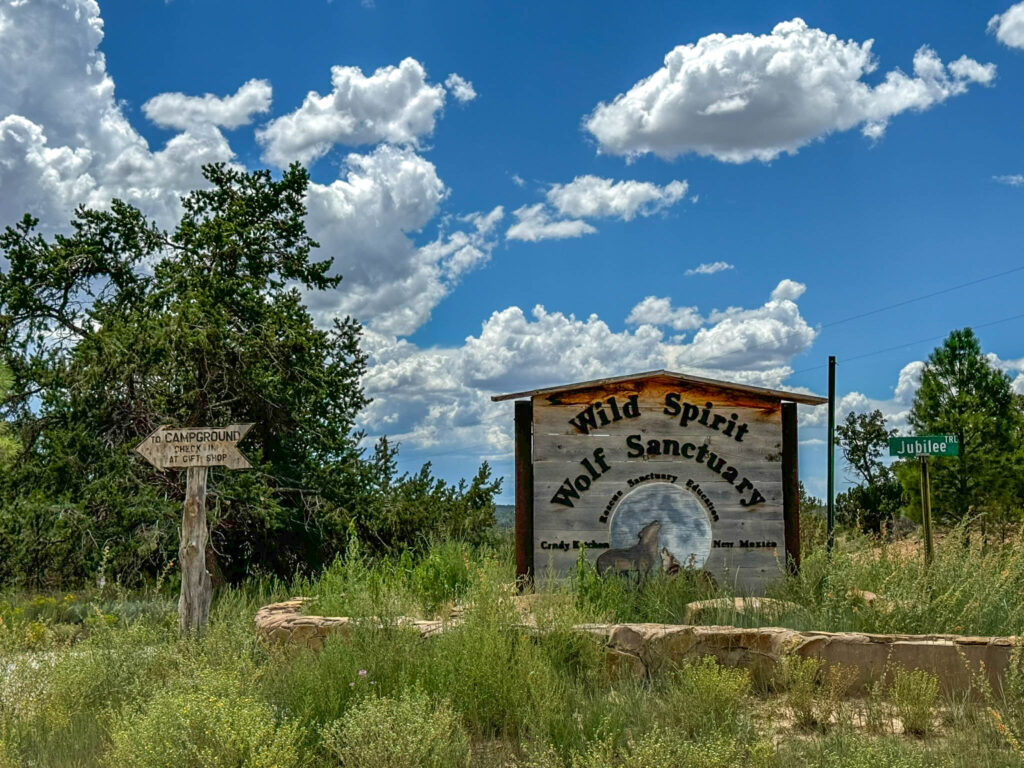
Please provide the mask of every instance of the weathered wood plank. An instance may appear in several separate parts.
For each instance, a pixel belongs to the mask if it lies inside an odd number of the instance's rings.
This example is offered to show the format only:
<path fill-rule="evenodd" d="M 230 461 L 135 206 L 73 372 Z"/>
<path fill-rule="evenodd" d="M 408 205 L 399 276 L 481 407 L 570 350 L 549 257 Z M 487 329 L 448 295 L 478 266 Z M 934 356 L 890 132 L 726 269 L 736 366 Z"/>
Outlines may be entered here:
<path fill-rule="evenodd" d="M 777 539 L 780 531 L 781 515 L 769 517 L 759 517 L 747 519 L 733 519 L 711 523 L 712 535 L 715 539 L 736 541 L 740 539 Z M 534 529 L 535 541 L 564 537 L 593 539 L 598 538 L 609 539 L 609 527 L 594 520 L 567 521 L 562 525 Z M 783 540 L 779 539 L 779 547 L 783 546 Z"/>
<path fill-rule="evenodd" d="M 747 436 L 742 444 L 720 434 L 688 430 L 678 432 L 657 424 L 634 424 L 635 429 L 625 433 L 557 434 L 537 434 L 535 441 L 534 460 L 538 462 L 566 460 L 577 461 L 591 454 L 598 448 L 603 448 L 609 456 L 618 460 L 638 462 L 645 461 L 693 461 L 684 457 L 682 445 L 689 444 L 698 448 L 702 445 L 719 455 L 743 457 L 750 461 L 781 462 L 782 439 L 778 431 L 768 434 Z M 636 441 L 627 442 L 627 437 L 638 435 L 643 455 L 637 456 Z M 660 454 L 652 455 L 649 440 L 657 440 Z M 695 448 L 685 451 L 693 455 Z"/>
<path fill-rule="evenodd" d="M 528 401 L 515 402 L 514 417 L 515 445 L 515 544 L 517 577 L 521 584 L 527 584 L 532 577 L 533 571 L 532 557 L 533 553 L 534 499 L 534 465 L 532 459 L 532 404 Z"/>
<path fill-rule="evenodd" d="M 586 467 L 578 463 L 542 462 L 535 465 L 534 479 L 535 495 L 535 514 L 551 509 L 568 508 L 565 504 L 552 504 L 552 499 L 563 487 L 567 479 L 572 486 L 572 492 L 566 493 L 574 508 L 600 496 L 610 497 L 617 492 L 624 494 L 638 485 L 637 480 L 651 476 L 649 481 L 667 481 L 666 478 L 675 478 L 674 483 L 685 487 L 688 481 L 693 481 L 706 491 L 714 503 L 730 504 L 745 507 L 739 500 L 751 498 L 750 485 L 741 486 L 744 478 L 765 497 L 768 503 L 783 502 L 781 463 L 773 465 L 753 465 L 750 472 L 741 467 L 735 483 L 729 483 L 703 465 L 666 463 L 628 463 L 610 464 L 608 470 L 601 474 L 600 467 L 591 463 L 599 477 L 595 480 Z"/>
<path fill-rule="evenodd" d="M 757 573 L 777 579 L 780 574 L 782 551 L 781 543 L 777 550 L 765 549 L 713 550 L 703 568 L 721 583 L 734 584 L 731 575 L 739 571 L 750 574 Z M 564 574 L 573 570 L 582 550 L 571 548 L 572 539 L 569 539 L 570 549 L 543 549 L 539 547 L 534 550 L 534 560 L 537 577 L 541 577 L 548 571 L 552 571 L 556 574 Z M 587 560 L 593 564 L 606 548 L 587 548 L 584 553 Z"/>
<path fill-rule="evenodd" d="M 619 431 L 625 433 L 633 431 L 636 424 L 663 424 L 666 429 L 675 429 L 682 432 L 702 433 L 706 435 L 725 434 L 734 440 L 739 426 L 744 424 L 748 427 L 741 439 L 746 440 L 748 436 L 766 428 L 771 432 L 781 436 L 781 411 L 760 409 L 726 407 L 722 409 L 714 408 L 708 415 L 707 424 L 700 423 L 698 419 L 684 421 L 681 414 L 671 415 L 664 413 L 664 403 L 639 401 L 639 416 L 631 418 L 625 415 L 624 400 L 616 399 L 620 419 L 615 420 L 615 413 L 607 402 L 599 410 L 595 408 L 593 428 L 588 422 L 581 422 L 591 434 Z M 585 434 L 573 422 L 587 405 L 559 406 L 538 405 L 534 410 L 534 426 L 538 434 Z M 714 428 L 715 416 L 721 416 L 724 421 L 720 419 Z M 728 428 L 731 420 L 734 427 Z M 699 413 L 703 414 L 702 403 Z"/>
<path fill-rule="evenodd" d="M 676 379 L 655 377 L 649 379 L 626 381 L 571 391 L 538 396 L 534 398 L 535 404 L 554 405 L 562 404 L 585 405 L 596 399 L 612 396 L 626 397 L 635 394 L 642 398 L 653 400 L 662 400 L 666 392 L 685 392 L 687 397 L 695 401 L 700 399 L 737 407 L 770 408 L 779 408 L 780 398 L 710 386 L 702 386 L 689 383 L 683 383 Z"/>
<path fill-rule="evenodd" d="M 534 530 L 585 530 L 602 525 L 600 519 L 605 513 L 606 506 L 589 505 L 584 508 L 567 509 L 536 518 Z M 712 525 L 746 525 L 750 520 L 781 525 L 783 521 L 783 506 L 779 502 L 768 505 L 760 505 L 752 510 L 743 510 L 741 514 L 733 512 L 725 517 L 718 511 L 721 507 L 715 508 L 719 515 L 719 521 L 712 521 Z M 614 515 L 614 505 L 609 511 L 608 519 L 602 524 L 606 525 Z M 652 515 L 651 519 L 657 519 L 657 515 Z M 706 513 L 706 506 L 702 505 Z"/>

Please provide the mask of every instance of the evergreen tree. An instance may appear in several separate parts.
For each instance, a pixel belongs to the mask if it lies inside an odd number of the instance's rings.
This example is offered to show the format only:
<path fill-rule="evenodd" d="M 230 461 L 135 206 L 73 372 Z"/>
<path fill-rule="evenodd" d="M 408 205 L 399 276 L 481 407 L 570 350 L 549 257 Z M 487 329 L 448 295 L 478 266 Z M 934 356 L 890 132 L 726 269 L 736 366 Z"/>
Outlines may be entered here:
<path fill-rule="evenodd" d="M 7 467 L 16 456 L 19 449 L 18 441 L 11 433 L 10 427 L 5 421 L 0 421 L 0 468 Z M 0 363 L 0 403 L 4 402 L 9 394 L 12 383 L 11 372 Z"/>
<path fill-rule="evenodd" d="M 36 232 L 37 221 L 29 216 L 0 235 L 0 250 L 10 265 L 0 273 L 0 346 L 13 375 L 13 390 L 5 402 L 5 413 L 16 422 L 23 443 L 21 460 L 0 475 L 0 580 L 18 577 L 52 582 L 86 577 L 105 553 L 111 570 L 127 581 L 160 568 L 176 551 L 185 473 L 157 471 L 132 453 L 134 446 L 159 425 L 216 426 L 244 422 L 255 423 L 241 447 L 253 464 L 251 472 L 210 471 L 208 501 L 211 530 L 210 568 L 216 559 L 229 579 L 264 571 L 290 576 L 298 566 L 319 566 L 341 547 L 374 486 L 374 462 L 362 459 L 355 419 L 367 401 L 360 383 L 367 359 L 359 346 L 361 328 L 353 318 L 337 320 L 329 331 L 317 327 L 302 299 L 306 291 L 337 289 L 341 278 L 329 276 L 331 258 L 312 259 L 317 246 L 304 227 L 307 172 L 295 164 L 276 182 L 267 171 L 247 173 L 219 164 L 204 168 L 209 188 L 192 192 L 182 200 L 183 215 L 172 233 L 163 232 L 130 205 L 115 200 L 108 210 L 78 209 L 68 233 L 48 240 Z"/>
<path fill-rule="evenodd" d="M 1021 415 L 1011 390 L 1009 376 L 991 365 L 981 350 L 979 341 L 970 328 L 955 331 L 930 355 L 922 373 L 921 385 L 915 397 L 908 421 L 919 434 L 954 434 L 959 442 L 959 456 L 931 460 L 931 485 L 935 518 L 953 522 L 972 519 L 989 505 L 1004 503 L 1007 496 L 1014 494 L 1016 454 L 1020 451 Z"/>

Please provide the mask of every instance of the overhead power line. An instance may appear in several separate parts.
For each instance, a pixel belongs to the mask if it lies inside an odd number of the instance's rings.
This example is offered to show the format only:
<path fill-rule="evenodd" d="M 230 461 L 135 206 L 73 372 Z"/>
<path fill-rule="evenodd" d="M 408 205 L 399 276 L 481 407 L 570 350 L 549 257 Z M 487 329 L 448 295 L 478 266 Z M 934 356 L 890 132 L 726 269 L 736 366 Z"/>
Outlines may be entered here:
<path fill-rule="evenodd" d="M 942 334 L 934 336 L 883 348 L 849 357 L 838 359 L 839 364 L 846 363 L 884 353 L 901 349 L 919 344 L 940 340 L 945 338 L 947 334 Z M 966 324 L 973 329 L 979 329 L 1024 318 L 1024 313 L 1019 314 L 980 324 Z M 792 375 L 825 368 L 828 364 L 823 364 L 794 371 Z"/>
<path fill-rule="evenodd" d="M 1022 265 L 1002 272 L 942 289 L 934 292 L 881 307 L 862 313 L 826 323 L 820 327 L 826 328 L 870 316 L 948 293 L 967 287 L 991 280 L 1024 270 L 1024 265 Z"/>

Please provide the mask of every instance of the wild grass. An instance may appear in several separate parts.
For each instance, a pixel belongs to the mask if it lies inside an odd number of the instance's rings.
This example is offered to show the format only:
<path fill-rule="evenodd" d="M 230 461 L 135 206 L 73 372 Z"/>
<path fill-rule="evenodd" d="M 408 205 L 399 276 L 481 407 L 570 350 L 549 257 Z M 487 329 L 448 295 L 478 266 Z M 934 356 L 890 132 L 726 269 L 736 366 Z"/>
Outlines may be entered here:
<path fill-rule="evenodd" d="M 1024 727 L 1024 660 L 1016 658 L 1004 690 L 954 702 L 937 694 L 931 680 L 909 672 L 866 699 L 840 702 L 842 681 L 819 669 L 795 669 L 777 692 L 753 689 L 746 671 L 720 667 L 709 659 L 695 659 L 647 680 L 612 675 L 600 644 L 570 628 L 593 621 L 683 621 L 689 601 L 729 595 L 693 575 L 651 577 L 643 585 L 599 577 L 585 564 L 566 582 L 541 583 L 531 602 L 537 628 L 526 625 L 512 585 L 511 546 L 474 547 L 444 541 L 417 555 L 371 560 L 355 547 L 317 578 L 287 585 L 255 582 L 217 592 L 208 630 L 198 639 L 177 639 L 174 596 L 168 591 L 128 594 L 114 588 L 71 595 L 0 594 L 0 766 L 245 766 L 484 765 L 560 768 L 647 766 L 1008 766 L 1021 764 Z M 961 537 L 951 536 L 938 545 L 935 562 L 926 574 L 915 550 L 845 538 L 829 563 L 813 552 L 800 575 L 781 584 L 774 595 L 801 606 L 771 620 L 809 628 L 1009 634 L 1021 627 L 1024 579 L 1020 555 L 1012 548 L 963 547 Z M 256 638 L 251 620 L 259 606 L 297 593 L 314 598 L 309 611 L 362 618 L 349 640 L 331 639 L 320 653 L 267 646 Z M 455 605 L 463 607 L 462 622 L 427 640 L 393 620 L 399 615 L 448 616 Z M 886 603 L 868 606 L 853 589 L 880 594 Z M 731 618 L 751 624 L 768 618 L 749 613 Z"/>

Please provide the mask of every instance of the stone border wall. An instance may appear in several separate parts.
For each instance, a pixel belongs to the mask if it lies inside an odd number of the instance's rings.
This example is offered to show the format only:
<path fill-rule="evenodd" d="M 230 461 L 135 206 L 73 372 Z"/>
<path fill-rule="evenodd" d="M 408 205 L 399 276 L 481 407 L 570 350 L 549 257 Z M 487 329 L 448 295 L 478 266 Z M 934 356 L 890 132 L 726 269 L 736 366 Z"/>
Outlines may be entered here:
<path fill-rule="evenodd" d="M 924 670 L 936 676 L 946 693 L 967 691 L 983 675 L 998 692 L 1018 639 L 1013 637 L 979 637 L 948 635 L 884 635 L 795 631 L 783 628 L 750 628 L 654 624 L 591 624 L 575 626 L 576 630 L 594 637 L 605 645 L 610 669 L 616 674 L 649 676 L 686 659 L 712 655 L 722 665 L 749 669 L 755 682 L 768 682 L 778 661 L 788 655 L 822 659 L 826 664 L 858 670 L 853 689 L 858 691 L 890 674 L 895 666 Z M 349 636 L 355 624 L 351 618 L 302 615 L 303 597 L 262 607 L 255 616 L 257 634 L 268 641 L 319 650 L 329 635 Z M 418 620 L 403 616 L 396 621 L 419 632 L 422 637 L 431 637 L 458 623 L 458 616 L 447 622 Z M 535 632 L 535 628 L 524 622 L 524 627 Z"/>

